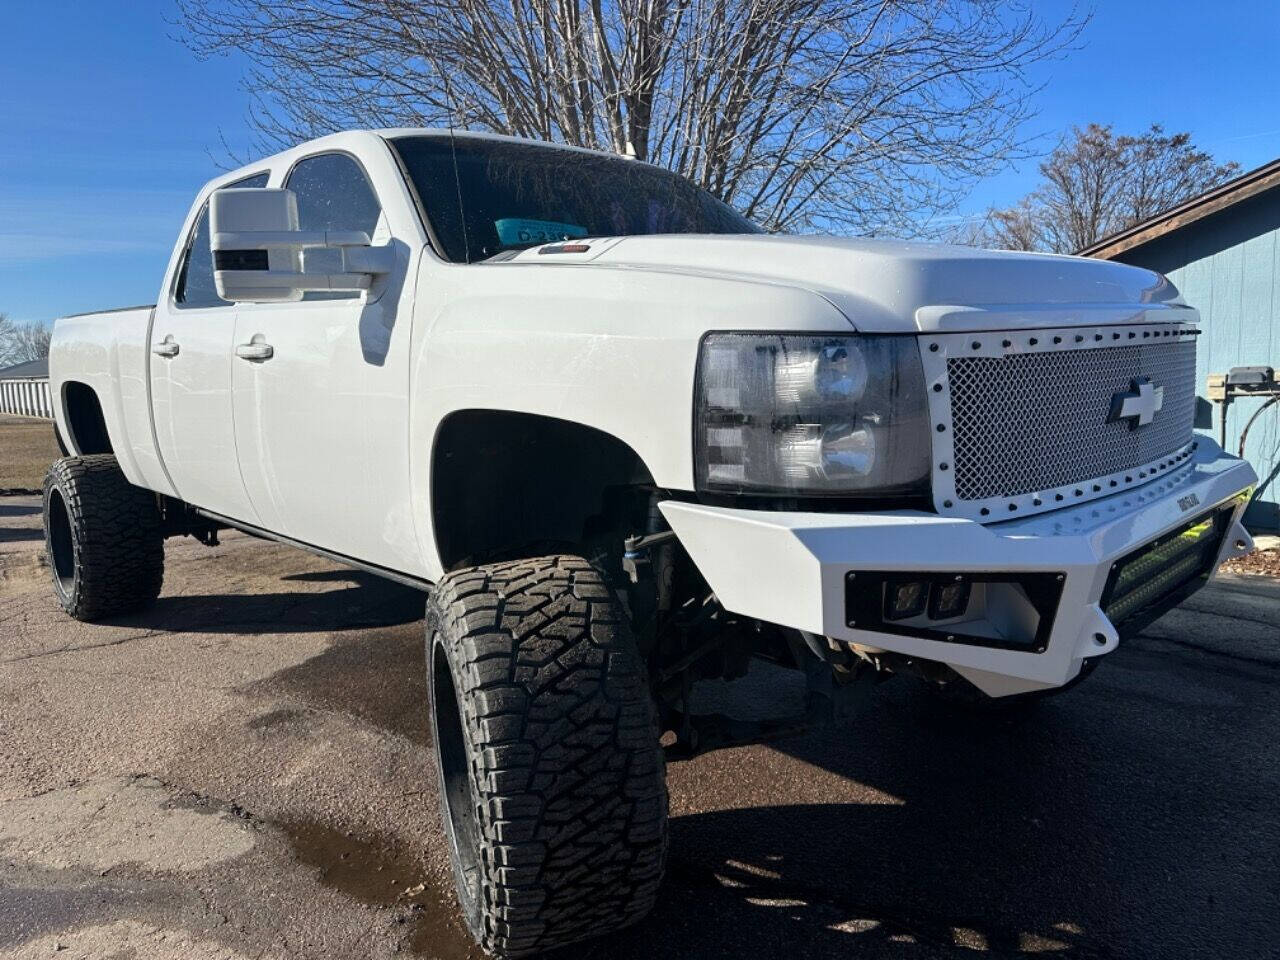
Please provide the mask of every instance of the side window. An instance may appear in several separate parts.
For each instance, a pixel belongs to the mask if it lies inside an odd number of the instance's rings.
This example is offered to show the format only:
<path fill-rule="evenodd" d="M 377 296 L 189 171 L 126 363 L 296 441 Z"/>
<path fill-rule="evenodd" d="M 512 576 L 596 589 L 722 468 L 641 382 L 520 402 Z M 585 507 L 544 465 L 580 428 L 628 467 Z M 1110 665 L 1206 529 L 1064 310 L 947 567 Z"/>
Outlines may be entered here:
<path fill-rule="evenodd" d="M 362 231 L 372 237 L 381 215 L 380 205 L 362 169 L 353 158 L 345 154 L 329 153 L 306 158 L 298 163 L 291 172 L 285 185 L 296 194 L 300 229 L 304 231 Z M 357 293 L 308 292 L 303 300 L 341 299 L 358 297 Z M 328 268 L 328 264 L 319 264 L 319 258 L 331 255 L 331 251 L 317 251 L 308 254 L 308 270 Z M 341 269 L 336 262 L 331 269 Z"/>
<path fill-rule="evenodd" d="M 215 286 L 211 248 L 208 206 L 206 202 L 199 215 L 186 249 L 175 289 L 175 301 L 180 308 L 195 308 L 229 306 L 229 302 L 218 297 Z M 270 175 L 264 172 L 232 183 L 226 186 L 240 188 L 261 188 L 266 186 Z"/>

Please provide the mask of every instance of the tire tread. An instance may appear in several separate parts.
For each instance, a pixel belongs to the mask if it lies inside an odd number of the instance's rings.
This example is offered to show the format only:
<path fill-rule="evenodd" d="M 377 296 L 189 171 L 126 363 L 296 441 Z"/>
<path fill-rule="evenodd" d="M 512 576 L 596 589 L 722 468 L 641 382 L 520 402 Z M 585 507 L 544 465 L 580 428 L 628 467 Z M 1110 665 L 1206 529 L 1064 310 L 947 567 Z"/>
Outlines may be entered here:
<path fill-rule="evenodd" d="M 667 803 L 664 760 L 644 669 L 627 624 L 601 573 L 580 557 L 561 555 L 491 564 L 447 575 L 435 588 L 428 604 L 427 633 L 443 637 L 461 705 L 479 821 L 481 886 L 477 915 L 466 920 L 483 947 L 499 956 L 518 957 L 592 937 L 637 921 L 651 910 L 665 865 Z"/>
<path fill-rule="evenodd" d="M 75 546 L 75 583 L 69 596 L 55 588 L 62 609 L 77 620 L 91 621 L 144 608 L 158 598 L 163 582 L 164 554 L 160 515 L 154 493 L 128 483 L 113 454 L 61 458 L 52 464 L 45 479 L 43 495 L 46 550 L 51 550 L 49 523 L 49 498 L 55 486 L 64 500 Z"/>

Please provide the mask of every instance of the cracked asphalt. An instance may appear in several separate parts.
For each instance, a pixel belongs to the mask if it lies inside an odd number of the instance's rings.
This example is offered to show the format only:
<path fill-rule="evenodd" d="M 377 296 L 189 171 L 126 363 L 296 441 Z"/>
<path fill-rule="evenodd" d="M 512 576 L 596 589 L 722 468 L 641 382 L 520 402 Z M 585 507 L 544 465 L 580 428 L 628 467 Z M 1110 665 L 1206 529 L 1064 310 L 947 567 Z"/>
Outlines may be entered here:
<path fill-rule="evenodd" d="M 0 957 L 277 958 L 475 956 L 454 908 L 428 747 L 420 626 L 422 595 L 287 548 L 235 534 L 213 550 L 187 540 L 168 543 L 165 591 L 153 610 L 107 624 L 84 626 L 61 615 L 48 584 L 35 497 L 0 497 Z M 856 727 L 704 756 L 669 768 L 673 816 L 668 877 L 655 914 L 631 929 L 563 955 L 578 957 L 947 957 L 1049 953 L 1073 957 L 1280 957 L 1280 583 L 1235 576 L 1216 583 L 1111 655 L 1085 683 L 1017 725 L 955 716 L 903 678 L 884 683 Z M 767 678 L 754 685 L 758 697 L 793 695 Z"/>

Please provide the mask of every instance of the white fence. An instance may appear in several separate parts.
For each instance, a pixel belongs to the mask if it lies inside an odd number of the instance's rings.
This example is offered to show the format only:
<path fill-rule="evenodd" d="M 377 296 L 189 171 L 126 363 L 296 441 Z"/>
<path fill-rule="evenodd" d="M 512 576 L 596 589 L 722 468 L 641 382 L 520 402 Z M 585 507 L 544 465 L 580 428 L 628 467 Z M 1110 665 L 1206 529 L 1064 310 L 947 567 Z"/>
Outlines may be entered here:
<path fill-rule="evenodd" d="M 0 380 L 0 413 L 52 420 L 53 414 L 48 378 L 30 378 Z"/>

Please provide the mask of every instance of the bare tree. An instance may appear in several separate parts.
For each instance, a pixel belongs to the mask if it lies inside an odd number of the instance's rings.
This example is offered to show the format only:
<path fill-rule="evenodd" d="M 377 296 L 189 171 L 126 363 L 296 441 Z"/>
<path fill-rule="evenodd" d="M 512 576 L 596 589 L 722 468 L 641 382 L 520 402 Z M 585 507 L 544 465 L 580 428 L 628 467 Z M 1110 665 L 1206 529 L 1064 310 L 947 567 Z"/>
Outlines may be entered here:
<path fill-rule="evenodd" d="M 1068 253 L 1082 249 L 1102 238 L 1143 221 L 1229 179 L 1240 170 L 1236 163 L 1218 164 L 1209 153 L 1195 148 L 1188 133 L 1166 134 L 1158 123 L 1139 136 L 1115 135 L 1110 126 L 1092 124 L 1083 129 L 1075 128 L 1040 166 L 1043 183 L 1014 207 L 990 212 L 986 241 L 1012 249 L 1043 250 Z"/>
<path fill-rule="evenodd" d="M 22 324 L 15 324 L 6 314 L 0 313 L 0 366 L 6 366 L 33 360 L 43 359 L 48 356 L 52 333 L 51 329 L 42 324 L 33 322 Z"/>
<path fill-rule="evenodd" d="M 769 228 L 913 232 L 919 215 L 950 209 L 973 182 L 1020 153 L 1019 127 L 1031 112 L 1028 67 L 1074 44 L 1088 17 L 1074 9 L 1062 21 L 1046 22 L 1027 0 L 178 0 L 180 37 L 200 55 L 241 51 L 253 64 L 245 83 L 255 102 L 250 116 L 264 146 L 277 147 L 352 126 L 454 126 L 514 134 L 629 154 L 683 174 Z"/>
<path fill-rule="evenodd" d="M 0 367 L 8 366 L 21 361 L 15 359 L 15 345 L 16 325 L 6 313 L 0 313 Z"/>

